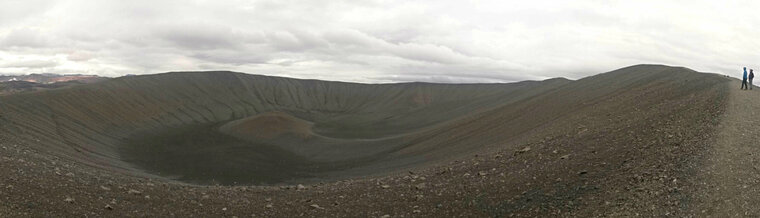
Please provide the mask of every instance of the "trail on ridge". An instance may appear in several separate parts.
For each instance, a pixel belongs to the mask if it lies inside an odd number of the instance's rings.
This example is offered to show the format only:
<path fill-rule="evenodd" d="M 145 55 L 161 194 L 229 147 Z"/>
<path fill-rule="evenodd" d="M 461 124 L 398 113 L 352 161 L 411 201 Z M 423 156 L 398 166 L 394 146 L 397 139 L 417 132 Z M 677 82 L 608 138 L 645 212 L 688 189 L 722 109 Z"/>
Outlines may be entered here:
<path fill-rule="evenodd" d="M 707 160 L 702 173 L 703 179 L 704 192 L 700 193 L 702 202 L 695 213 L 705 215 L 723 217 L 729 216 L 733 217 L 760 216 L 760 196 L 760 146 L 758 142 L 760 138 L 760 104 L 760 93 L 758 89 L 749 91 L 741 90 L 738 82 L 733 82 L 729 94 L 729 101 L 718 131 L 715 147 Z"/>

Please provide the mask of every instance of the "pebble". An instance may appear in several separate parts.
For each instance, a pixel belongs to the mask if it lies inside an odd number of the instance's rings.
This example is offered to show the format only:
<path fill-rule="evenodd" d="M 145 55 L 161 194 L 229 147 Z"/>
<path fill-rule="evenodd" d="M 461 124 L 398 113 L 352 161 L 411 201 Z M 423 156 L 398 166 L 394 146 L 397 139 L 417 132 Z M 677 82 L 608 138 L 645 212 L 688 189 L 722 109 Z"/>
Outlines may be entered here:
<path fill-rule="evenodd" d="M 109 204 L 107 204 L 104 208 L 108 210 L 113 210 L 113 207 Z"/>
<path fill-rule="evenodd" d="M 527 152 L 531 150 L 532 149 L 528 146 L 529 147 L 526 147 L 518 151 L 518 153 L 523 153 Z"/>
<path fill-rule="evenodd" d="M 415 195 L 414 198 L 415 201 L 419 201 L 423 199 L 425 197 L 422 195 Z"/>
<path fill-rule="evenodd" d="M 421 183 L 419 184 L 418 184 L 414 187 L 419 190 L 426 188 L 424 187 L 426 187 L 425 183 Z"/>
<path fill-rule="evenodd" d="M 306 188 L 304 185 L 300 184 L 297 185 L 297 190 L 305 190 Z"/>
<path fill-rule="evenodd" d="M 313 204 L 309 206 L 312 208 L 315 209 L 325 209 L 316 204 Z"/>
<path fill-rule="evenodd" d="M 128 194 L 132 194 L 137 195 L 141 194 L 142 192 L 139 191 L 134 189 L 130 189 L 129 191 L 128 189 Z"/>
<path fill-rule="evenodd" d="M 75 200 L 74 199 L 70 197 L 66 197 L 64 200 L 64 202 L 71 203 L 73 203 Z"/>

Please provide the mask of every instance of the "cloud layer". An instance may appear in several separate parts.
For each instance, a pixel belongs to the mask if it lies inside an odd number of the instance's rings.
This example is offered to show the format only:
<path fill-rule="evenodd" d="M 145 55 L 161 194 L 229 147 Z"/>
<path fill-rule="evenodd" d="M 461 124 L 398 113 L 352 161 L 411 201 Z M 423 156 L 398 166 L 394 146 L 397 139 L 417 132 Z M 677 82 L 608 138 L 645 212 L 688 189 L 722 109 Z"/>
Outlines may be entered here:
<path fill-rule="evenodd" d="M 291 1 L 283 0 L 261 1 L 145 1 L 93 1 L 12 0 L 0 2 L 0 73 L 84 73 L 111 76 L 190 70 L 229 70 L 260 74 L 360 82 L 394 82 L 415 81 L 438 82 L 504 82 L 555 77 L 579 78 L 633 64 L 654 63 L 685 66 L 702 71 L 731 74 L 746 65 L 751 67 L 760 57 L 760 45 L 755 34 L 760 18 L 752 15 L 760 3 L 745 1 L 726 2 L 706 1 L 441 1 Z"/>

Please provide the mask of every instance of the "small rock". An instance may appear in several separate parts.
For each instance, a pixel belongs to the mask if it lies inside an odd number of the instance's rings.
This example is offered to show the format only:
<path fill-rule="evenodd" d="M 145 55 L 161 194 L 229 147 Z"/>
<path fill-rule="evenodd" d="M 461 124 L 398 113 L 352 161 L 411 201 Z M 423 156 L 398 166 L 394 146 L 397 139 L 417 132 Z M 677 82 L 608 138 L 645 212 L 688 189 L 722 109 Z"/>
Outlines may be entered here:
<path fill-rule="evenodd" d="M 486 176 L 487 174 L 488 173 L 482 171 L 477 174 L 481 176 Z"/>
<path fill-rule="evenodd" d="M 64 200 L 64 202 L 71 203 L 73 203 L 75 200 L 74 199 L 70 197 L 66 197 Z"/>
<path fill-rule="evenodd" d="M 113 210 L 113 207 L 109 204 L 107 204 L 104 208 L 107 210 Z"/>
<path fill-rule="evenodd" d="M 309 206 L 313 209 L 325 209 L 316 204 L 313 204 Z"/>
<path fill-rule="evenodd" d="M 414 187 L 419 190 L 426 188 L 424 187 L 426 187 L 425 183 L 421 183 L 419 184 L 418 184 Z"/>
<path fill-rule="evenodd" d="M 268 204 L 264 207 L 269 208 L 273 208 L 273 204 Z"/>
<path fill-rule="evenodd" d="M 221 209 L 224 211 L 227 211 L 227 208 L 225 207 Z"/>
<path fill-rule="evenodd" d="M 516 153 L 525 153 L 531 150 L 532 149 L 528 146 L 529 147 L 526 147 L 522 149 L 517 151 Z"/>
<path fill-rule="evenodd" d="M 297 185 L 297 190 L 305 190 L 306 188 L 304 185 L 300 184 Z"/>
<path fill-rule="evenodd" d="M 568 159 L 570 155 L 568 154 L 566 155 L 564 155 L 559 158 L 561 159 Z"/>
<path fill-rule="evenodd" d="M 111 189 L 111 188 L 104 186 L 100 186 L 101 189 L 106 191 L 110 191 Z"/>
<path fill-rule="evenodd" d="M 390 188 L 390 186 L 388 185 L 382 185 L 381 188 L 386 189 Z"/>
<path fill-rule="evenodd" d="M 412 198 L 414 198 L 414 200 L 419 201 L 423 199 L 424 197 L 424 195 L 416 195 Z"/>
<path fill-rule="evenodd" d="M 387 214 L 380 217 L 381 218 L 390 218 L 391 216 Z"/>
<path fill-rule="evenodd" d="M 421 213 L 421 210 L 414 210 L 413 213 Z"/>
<path fill-rule="evenodd" d="M 502 155 L 501 154 L 497 154 L 493 157 L 496 159 L 498 159 L 502 157 Z"/>
<path fill-rule="evenodd" d="M 141 194 L 143 192 L 134 189 L 130 189 L 129 191 L 128 189 L 128 194 L 132 194 L 137 195 Z"/>
<path fill-rule="evenodd" d="M 270 198 L 266 198 L 265 201 L 270 202 L 273 200 Z"/>

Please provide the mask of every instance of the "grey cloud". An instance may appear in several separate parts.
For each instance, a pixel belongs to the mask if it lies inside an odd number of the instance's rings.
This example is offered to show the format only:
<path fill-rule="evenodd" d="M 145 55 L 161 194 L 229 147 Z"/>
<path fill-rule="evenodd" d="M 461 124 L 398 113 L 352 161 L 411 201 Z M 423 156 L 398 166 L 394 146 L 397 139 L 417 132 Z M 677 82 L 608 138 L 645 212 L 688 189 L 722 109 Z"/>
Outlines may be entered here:
<path fill-rule="evenodd" d="M 78 62 L 92 60 L 90 59 L 94 58 L 94 55 L 88 52 L 82 51 L 78 51 L 72 53 L 67 56 L 67 60 Z"/>
<path fill-rule="evenodd" d="M 10 31 L 0 43 L 4 47 L 20 47 L 39 48 L 43 48 L 49 45 L 49 40 L 44 34 L 37 30 L 26 28 L 18 28 Z"/>
<path fill-rule="evenodd" d="M 49 63 L 3 63 L 4 71 L 30 67 L 42 67 L 113 75 L 120 73 L 157 73 L 169 71 L 215 69 L 265 74 L 366 82 L 411 81 L 444 82 L 506 82 L 562 76 L 575 79 L 633 64 L 656 63 L 687 66 L 703 71 L 726 72 L 751 64 L 760 57 L 760 45 L 752 34 L 760 18 L 735 15 L 751 13 L 760 3 L 724 3 L 717 6 L 706 0 L 694 1 L 687 5 L 670 2 L 600 2 L 592 0 L 546 2 L 542 1 L 480 1 L 476 4 L 450 0 L 432 1 L 183 1 L 176 0 L 94 1 L 79 0 L 60 1 L 0 1 L 0 58 L 6 62 L 10 60 L 49 60 Z"/>
<path fill-rule="evenodd" d="M 20 60 L 22 61 L 17 61 L 0 64 L 0 67 L 5 68 L 46 68 L 55 67 L 59 65 L 58 63 L 54 61 L 44 60 Z"/>
<path fill-rule="evenodd" d="M 327 42 L 320 37 L 312 33 L 301 31 L 277 31 L 266 35 L 269 45 L 277 49 L 282 51 L 301 52 L 307 50 L 323 47 L 327 46 Z"/>
<path fill-rule="evenodd" d="M 263 64 L 274 58 L 267 56 L 254 53 L 224 52 L 209 52 L 207 53 L 198 53 L 190 55 L 192 57 L 201 60 L 207 61 L 212 63 L 225 64 L 237 65 L 252 64 Z"/>
<path fill-rule="evenodd" d="M 158 34 L 161 38 L 181 47 L 191 49 L 208 49 L 233 48 L 239 45 L 242 40 L 229 28 L 221 25 L 203 24 L 175 24 L 160 29 Z"/>
<path fill-rule="evenodd" d="M 29 19 L 39 15 L 39 14 L 43 13 L 56 5 L 57 1 L 51 0 L 12 0 L 8 1 L 0 1 L 0 27 L 8 24 L 12 24 L 20 22 L 25 22 Z"/>

